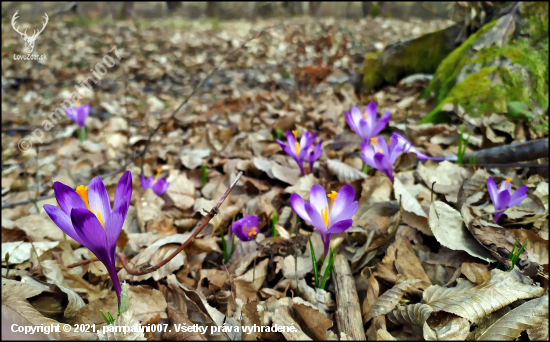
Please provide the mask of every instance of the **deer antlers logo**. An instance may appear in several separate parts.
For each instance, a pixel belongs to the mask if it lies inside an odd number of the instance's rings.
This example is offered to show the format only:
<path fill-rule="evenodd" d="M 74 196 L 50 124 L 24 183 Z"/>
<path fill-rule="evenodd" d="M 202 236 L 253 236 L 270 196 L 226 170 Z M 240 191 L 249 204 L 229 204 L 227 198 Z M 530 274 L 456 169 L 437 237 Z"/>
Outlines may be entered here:
<path fill-rule="evenodd" d="M 27 53 L 32 53 L 33 51 L 35 42 L 40 33 L 44 30 L 48 22 L 49 18 L 46 12 L 44 17 L 46 21 L 44 23 L 43 21 L 43 25 L 42 29 L 37 32 L 35 29 L 33 35 L 29 37 L 26 33 L 26 29 L 24 33 L 19 31 L 19 27 L 16 28 L 15 26 L 18 13 L 18 11 L 16 11 L 12 19 L 12 25 L 15 31 L 20 34 L 23 38 L 25 43 Z"/>

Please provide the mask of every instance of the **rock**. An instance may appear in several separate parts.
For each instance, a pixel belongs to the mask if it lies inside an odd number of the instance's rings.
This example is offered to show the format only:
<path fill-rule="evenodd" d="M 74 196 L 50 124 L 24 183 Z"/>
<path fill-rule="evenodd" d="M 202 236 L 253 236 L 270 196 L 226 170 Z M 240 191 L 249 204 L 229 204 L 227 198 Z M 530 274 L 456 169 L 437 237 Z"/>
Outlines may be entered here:
<path fill-rule="evenodd" d="M 443 60 L 435 73 L 434 78 L 424 93 L 426 97 L 433 93 L 436 97 L 437 107 L 418 123 L 440 123 L 448 117 L 442 108 L 447 104 L 459 104 L 470 117 L 478 117 L 495 113 L 506 113 L 510 102 L 526 103 L 533 114 L 533 124 L 538 122 L 538 116 L 543 115 L 548 108 L 548 24 L 544 25 L 548 20 L 548 3 L 528 3 L 485 25 Z"/>

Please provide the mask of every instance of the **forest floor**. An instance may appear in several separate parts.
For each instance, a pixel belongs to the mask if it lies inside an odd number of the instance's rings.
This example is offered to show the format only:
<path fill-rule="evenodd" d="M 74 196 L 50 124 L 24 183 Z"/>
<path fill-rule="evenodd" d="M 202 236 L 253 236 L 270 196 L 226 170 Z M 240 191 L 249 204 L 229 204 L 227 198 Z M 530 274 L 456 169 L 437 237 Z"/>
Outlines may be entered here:
<path fill-rule="evenodd" d="M 117 313 L 117 298 L 106 267 L 78 242 L 63 234 L 42 207 L 57 204 L 52 185 L 58 181 L 74 189 L 100 175 L 112 202 L 123 171 L 132 172 L 132 199 L 115 249 L 133 268 L 143 271 L 163 261 L 191 236 L 226 192 L 232 190 L 219 210 L 195 239 L 158 271 L 132 276 L 117 256 L 118 279 L 129 283 L 130 315 L 122 316 L 117 324 L 163 325 L 163 332 L 145 332 L 145 339 L 267 340 L 324 339 L 499 339 L 526 336 L 532 340 L 547 338 L 548 307 L 548 180 L 527 169 L 459 165 L 450 161 L 419 161 L 414 153 L 401 154 L 393 168 L 395 182 L 374 168 L 362 173 L 361 140 L 346 123 L 345 112 L 356 106 L 362 111 L 371 100 L 378 104 L 378 117 L 389 110 L 390 122 L 379 135 L 388 141 L 393 130 L 407 137 L 418 150 L 432 156 L 456 155 L 462 142 L 459 116 L 450 114 L 452 124 L 415 124 L 434 107 L 433 98 L 420 97 L 430 78 L 420 75 L 366 96 L 356 96 L 354 85 L 365 53 L 381 51 L 389 44 L 410 39 L 451 25 L 450 21 L 375 19 L 347 20 L 300 18 L 253 22 L 181 21 L 174 19 L 80 25 L 75 21 L 50 22 L 36 41 L 33 53 L 47 58 L 33 61 L 18 60 L 16 55 L 25 55 L 23 39 L 8 25 L 2 25 L 2 298 L 3 320 L 25 325 L 69 324 L 72 329 L 47 334 L 58 339 L 96 339 L 95 331 L 77 332 L 73 328 L 85 324 L 106 325 L 100 311 Z M 309 201 L 310 188 L 319 183 L 328 194 L 350 183 L 358 205 L 351 228 L 333 235 L 330 245 L 337 256 L 324 288 L 316 288 L 311 245 L 321 277 L 328 265 L 320 260 L 324 243 L 316 229 L 298 218 L 288 199 L 294 193 Z M 530 128 L 496 113 L 488 118 L 469 120 L 467 151 L 526 141 Z M 275 138 L 285 141 L 285 131 L 297 130 L 297 135 L 316 132 L 324 150 L 318 162 L 302 176 L 296 162 L 282 151 Z M 486 186 L 489 177 L 517 188 L 527 185 L 527 197 L 495 222 L 490 215 L 496 211 Z M 221 230 L 226 238 L 234 220 L 249 215 L 259 217 L 258 232 L 250 242 L 236 239 L 234 251 L 225 263 Z M 90 117 L 86 120 L 87 140 L 80 142 L 78 125 L 54 111 L 77 101 L 91 105 Z M 162 195 L 141 187 L 140 176 L 155 177 L 157 168 L 170 184 Z M 253 325 L 295 327 L 295 331 L 253 333 L 240 328 Z M 506 271 L 516 238 L 521 245 L 528 239 L 517 267 Z M 175 331 L 183 323 L 207 328 L 205 333 Z M 124 337 L 99 334 L 100 339 Z M 460 107 L 452 109 L 466 119 Z M 234 329 L 215 331 L 223 325 Z M 202 80 L 204 84 L 190 97 Z"/>

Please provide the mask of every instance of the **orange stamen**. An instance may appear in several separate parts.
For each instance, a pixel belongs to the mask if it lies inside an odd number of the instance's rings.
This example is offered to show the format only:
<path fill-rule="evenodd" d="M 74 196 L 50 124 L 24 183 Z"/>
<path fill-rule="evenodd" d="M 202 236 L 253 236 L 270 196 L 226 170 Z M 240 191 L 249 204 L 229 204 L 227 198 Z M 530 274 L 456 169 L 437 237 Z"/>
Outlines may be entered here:
<path fill-rule="evenodd" d="M 80 106 L 80 101 L 78 101 L 74 104 L 77 106 Z"/>
<path fill-rule="evenodd" d="M 327 197 L 331 198 L 331 209 L 332 207 L 334 202 L 337 197 L 337 193 L 334 191 L 330 192 L 332 193 L 327 194 Z"/>
<path fill-rule="evenodd" d="M 247 234 L 250 238 L 253 235 L 257 235 L 257 228 L 255 227 L 250 228 L 252 229 L 247 229 L 247 226 L 242 227 L 243 231 L 247 232 Z"/>
<path fill-rule="evenodd" d="M 371 137 L 371 142 L 373 142 L 377 147 L 378 145 L 378 138 L 376 137 L 372 138 Z"/>
<path fill-rule="evenodd" d="M 89 205 L 88 198 L 88 194 L 87 196 L 88 191 L 88 187 L 83 185 L 81 185 L 77 187 L 75 191 L 82 199 L 89 210 L 91 210 Z"/>
<path fill-rule="evenodd" d="M 103 224 L 101 215 L 99 211 L 97 211 L 97 216 L 100 223 L 105 230 L 104 224 Z"/>
<path fill-rule="evenodd" d="M 368 118 L 368 112 L 367 114 L 366 112 L 362 114 L 363 118 L 366 119 Z"/>
<path fill-rule="evenodd" d="M 507 176 L 506 181 L 506 186 L 507 188 L 510 183 L 512 179 L 513 178 L 508 178 Z"/>
<path fill-rule="evenodd" d="M 321 215 L 323 219 L 326 226 L 328 227 L 328 214 L 329 216 L 328 206 L 327 208 L 326 206 L 324 210 L 321 210 Z"/>
<path fill-rule="evenodd" d="M 388 140 L 387 143 L 387 145 L 391 145 L 391 140 Z"/>
<path fill-rule="evenodd" d="M 300 152 L 300 145 L 298 141 L 297 135 L 297 131 L 295 130 L 292 131 L 292 132 L 295 138 L 296 153 L 299 154 Z"/>
<path fill-rule="evenodd" d="M 161 169 L 157 169 L 157 173 L 155 178 L 154 181 L 155 179 L 155 183 L 158 179 L 161 172 Z"/>

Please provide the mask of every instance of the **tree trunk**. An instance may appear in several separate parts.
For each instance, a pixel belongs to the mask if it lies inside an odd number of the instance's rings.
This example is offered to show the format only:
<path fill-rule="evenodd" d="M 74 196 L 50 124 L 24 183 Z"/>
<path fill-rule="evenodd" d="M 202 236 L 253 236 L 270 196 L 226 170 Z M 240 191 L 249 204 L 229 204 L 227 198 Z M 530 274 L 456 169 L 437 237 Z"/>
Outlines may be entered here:
<path fill-rule="evenodd" d="M 371 2 L 362 2 L 362 8 L 363 16 L 365 17 L 371 15 L 371 6 L 372 8 Z"/>
<path fill-rule="evenodd" d="M 181 1 L 167 1 L 166 3 L 168 11 L 173 12 L 171 11 L 176 11 L 182 8 L 182 4 Z"/>
<path fill-rule="evenodd" d="M 321 5 L 321 2 L 317 1 L 313 2 L 309 2 L 309 14 L 312 16 L 316 16 L 319 9 Z"/>
<path fill-rule="evenodd" d="M 220 2 L 208 2 L 207 5 L 206 12 L 206 16 L 210 18 L 218 18 L 220 13 Z"/>
<path fill-rule="evenodd" d="M 119 17 L 119 19 L 124 20 L 131 19 L 134 6 L 134 2 L 123 2 L 121 10 Z"/>

